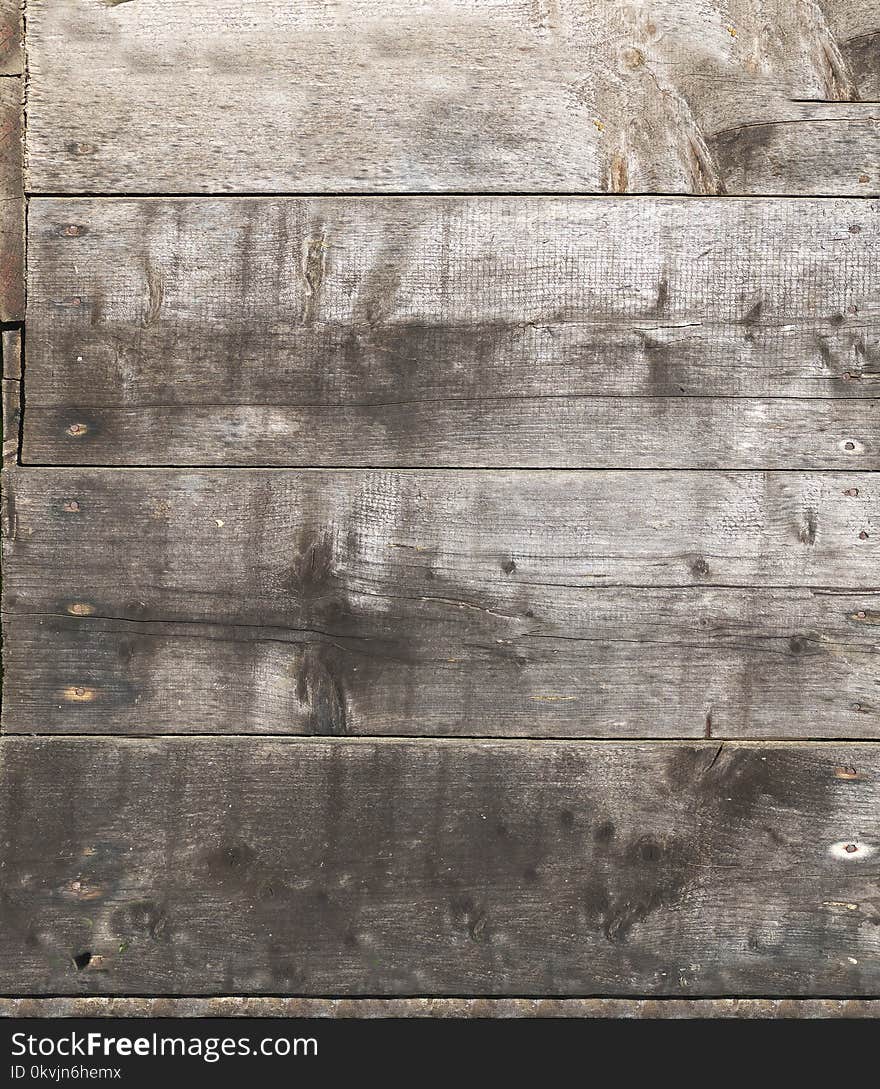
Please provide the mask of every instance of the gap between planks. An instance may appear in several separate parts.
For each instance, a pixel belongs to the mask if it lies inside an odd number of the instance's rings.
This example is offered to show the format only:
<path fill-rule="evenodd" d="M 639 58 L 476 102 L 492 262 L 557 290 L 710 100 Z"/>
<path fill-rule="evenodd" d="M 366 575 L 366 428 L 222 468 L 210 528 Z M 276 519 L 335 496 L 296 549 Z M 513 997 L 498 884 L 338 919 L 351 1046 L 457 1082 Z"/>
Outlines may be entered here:
<path fill-rule="evenodd" d="M 633 467 L 621 466 L 607 467 L 585 466 L 578 467 L 498 465 L 455 465 L 405 466 L 390 464 L 329 465 L 317 466 L 300 464 L 280 465 L 251 465 L 215 463 L 211 464 L 176 463 L 141 465 L 117 464 L 25 462 L 18 460 L 15 467 L 25 469 L 51 469 L 59 472 L 74 473 L 89 470 L 112 473 L 172 471 L 189 472 L 223 473 L 229 471 L 290 473 L 294 472 L 325 473 L 360 472 L 421 473 L 483 472 L 494 473 L 512 472 L 535 473 L 653 473 L 686 474 L 698 473 L 719 475 L 736 473 L 756 476 L 765 473 L 788 473 L 804 475 L 835 474 L 877 475 L 880 470 L 871 468 L 774 468 L 770 469 L 729 467 L 713 469 L 699 467 L 673 468 L 666 466 Z"/>
<path fill-rule="evenodd" d="M 633 191 L 622 193 L 603 193 L 523 190 L 473 191 L 464 190 L 424 191 L 295 190 L 267 191 L 144 192 L 136 191 L 122 193 L 95 191 L 60 192 L 45 190 L 24 190 L 26 201 L 43 199 L 62 200 L 98 199 L 112 201 L 151 200 L 203 200 L 250 199 L 261 200 L 324 198 L 367 199 L 383 200 L 392 199 L 517 199 L 528 198 L 566 200 L 576 199 L 588 201 L 657 199 L 691 202 L 778 200 L 792 201 L 813 200 L 878 201 L 877 194 L 804 193 L 792 194 L 783 191 L 757 194 L 710 194 Z"/>
<path fill-rule="evenodd" d="M 305 746 L 316 743 L 329 743 L 334 745 L 393 744 L 404 742 L 444 746 L 473 745 L 510 746 L 544 744 L 563 745 L 641 746 L 648 745 L 678 748 L 698 746 L 717 749 L 716 757 L 728 744 L 743 748 L 801 748 L 831 745 L 840 746 L 880 746 L 880 739 L 827 737 L 755 739 L 728 737 L 633 738 L 583 737 L 562 736 L 558 737 L 521 735 L 505 737 L 485 735 L 430 736 L 422 735 L 355 735 L 260 733 L 113 734 L 15 733 L 0 731 L 0 748 L 7 742 L 26 742 L 36 739 L 71 742 L 136 743 L 164 742 L 187 743 L 194 741 L 247 741 L 250 745 L 264 740 L 279 741 Z"/>
<path fill-rule="evenodd" d="M 729 1003 L 735 1006 L 753 1003 L 769 1006 L 790 1003 L 803 1005 L 869 1003 L 874 1017 L 880 1016 L 880 1002 L 874 994 L 846 996 L 836 995 L 805 996 L 801 994 L 777 996 L 717 994 L 688 999 L 677 996 L 658 996 L 638 995 L 615 998 L 607 995 L 535 994 L 524 993 L 511 996 L 492 994 L 429 995 L 416 993 L 399 995 L 369 994 L 342 997 L 325 995 L 298 995 L 287 992 L 269 993 L 260 992 L 220 993 L 212 992 L 147 994 L 133 996 L 126 992 L 103 992 L 99 995 L 86 993 L 0 993 L 0 1003 L 27 1003 L 81 1002 L 85 1004 L 125 1001 L 132 1003 L 203 1001 L 220 1003 L 226 1001 L 260 1004 L 277 1002 L 306 1003 L 314 1007 L 355 1006 L 359 1003 L 378 1002 L 392 1007 L 398 1003 L 427 1003 L 437 1007 L 475 1001 L 500 1006 L 550 1002 L 563 1004 L 596 1003 L 611 1009 L 637 1006 L 641 1004 L 692 1008 L 696 1011 L 716 1003 Z M 19 1016 L 84 1016 L 84 1014 L 43 1013 L 9 1014 L 0 1006 L 0 1018 Z M 335 1016 L 331 1014 L 283 1013 L 262 1016 Z M 480 1010 L 471 1014 L 455 1014 L 451 1016 L 497 1016 Z M 226 1013 L 198 1014 L 173 1016 L 227 1016 Z M 106 1016 L 141 1016 L 136 1013 L 113 1013 Z M 168 1014 L 152 1014 L 146 1009 L 143 1015 L 168 1017 Z M 105 1016 L 100 1012 L 90 1012 L 88 1016 Z M 397 1016 L 376 1013 L 365 1016 Z M 527 1016 L 522 1013 L 500 1016 Z M 346 1017 L 364 1015 L 345 1013 Z M 587 1013 L 578 1013 L 573 1016 L 584 1017 Z M 248 1015 L 260 1016 L 259 1012 Z"/>

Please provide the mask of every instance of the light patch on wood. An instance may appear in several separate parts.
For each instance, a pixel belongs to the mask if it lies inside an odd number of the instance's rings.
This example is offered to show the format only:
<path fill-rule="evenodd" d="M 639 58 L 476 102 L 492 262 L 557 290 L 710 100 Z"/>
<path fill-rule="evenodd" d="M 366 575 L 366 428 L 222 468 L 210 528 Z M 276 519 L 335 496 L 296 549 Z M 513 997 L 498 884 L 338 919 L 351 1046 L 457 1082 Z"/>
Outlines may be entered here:
<path fill-rule="evenodd" d="M 70 702 L 91 702 L 96 699 L 97 693 L 94 688 L 79 686 L 69 686 L 63 690 L 63 698 Z"/>
<path fill-rule="evenodd" d="M 72 603 L 67 606 L 67 612 L 73 616 L 86 617 L 95 614 L 95 609 L 93 605 L 86 603 Z"/>
<path fill-rule="evenodd" d="M 864 862 L 871 858 L 876 852 L 877 848 L 872 845 L 856 839 L 841 840 L 831 844 L 827 849 L 828 854 L 835 859 L 851 862 Z"/>

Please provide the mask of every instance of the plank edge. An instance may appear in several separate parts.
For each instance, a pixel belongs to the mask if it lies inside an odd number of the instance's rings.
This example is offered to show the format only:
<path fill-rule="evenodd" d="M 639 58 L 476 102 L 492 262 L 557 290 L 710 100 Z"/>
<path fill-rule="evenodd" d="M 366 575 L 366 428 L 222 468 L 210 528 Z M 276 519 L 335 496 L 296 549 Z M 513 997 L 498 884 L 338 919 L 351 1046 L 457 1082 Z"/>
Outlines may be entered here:
<path fill-rule="evenodd" d="M 880 1018 L 880 999 L 799 998 L 795 999 L 729 998 L 681 999 L 603 998 L 535 999 L 531 998 L 432 998 L 428 997 L 341 999 L 334 998 L 256 997 L 179 997 L 157 998 L 67 996 L 48 998 L 0 998 L 0 1018 L 157 1017 L 191 1018 L 212 1017 L 257 1017 L 335 1019 L 421 1018 L 444 1019 L 493 1018 L 681 1019 L 696 1018 L 727 1019 L 867 1019 Z"/>

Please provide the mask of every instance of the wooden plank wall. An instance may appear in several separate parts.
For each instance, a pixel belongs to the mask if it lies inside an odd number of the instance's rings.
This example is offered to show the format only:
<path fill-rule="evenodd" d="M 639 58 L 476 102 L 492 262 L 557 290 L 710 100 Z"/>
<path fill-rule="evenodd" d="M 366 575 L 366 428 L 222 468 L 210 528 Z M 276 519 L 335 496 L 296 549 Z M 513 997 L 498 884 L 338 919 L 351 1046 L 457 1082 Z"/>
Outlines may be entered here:
<path fill-rule="evenodd" d="M 880 992 L 878 539 L 880 71 L 878 10 L 865 0 L 584 4 L 568 0 L 266 1 L 56 0 L 26 5 L 26 134 L 21 156 L 22 57 L 17 4 L 0 7 L 0 322 L 3 347 L 3 704 L 0 734 L 0 1013 L 99 1012 L 237 1012 L 714 1016 L 873 1015 Z M 27 198 L 27 284 L 21 236 Z"/>

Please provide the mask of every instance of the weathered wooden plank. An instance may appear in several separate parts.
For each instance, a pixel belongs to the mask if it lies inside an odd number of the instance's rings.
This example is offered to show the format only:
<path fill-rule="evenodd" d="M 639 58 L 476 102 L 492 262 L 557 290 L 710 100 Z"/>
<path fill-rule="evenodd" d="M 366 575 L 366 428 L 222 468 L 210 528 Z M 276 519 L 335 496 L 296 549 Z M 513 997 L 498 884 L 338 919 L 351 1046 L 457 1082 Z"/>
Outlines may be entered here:
<path fill-rule="evenodd" d="M 412 466 L 650 468 L 877 468 L 880 464 L 880 400 L 761 400 L 680 398 L 658 399 L 559 399 L 552 395 L 497 401 L 484 397 L 475 404 L 396 403 L 350 409 L 289 406 L 102 408 L 92 412 L 80 405 L 51 410 L 27 405 L 25 464 L 224 466 Z"/>
<path fill-rule="evenodd" d="M 880 841 L 877 746 L 869 744 L 760 745 L 718 744 L 215 739 L 217 740 L 5 739 L 2 743 L 3 925 L 0 929 L 0 987 L 7 993 L 406 995 L 853 995 L 875 994 L 880 984 L 880 935 L 874 858 Z"/>
<path fill-rule="evenodd" d="M 22 358 L 22 337 L 19 329 L 3 330 L 0 340 L 2 346 L 2 467 L 14 466 L 17 461 L 20 438 Z"/>
<path fill-rule="evenodd" d="M 25 226 L 22 170 L 21 123 L 21 79 L 0 77 L 0 322 L 16 322 L 24 319 L 25 301 L 24 235 Z M 0 12 L 0 57 L 2 53 L 3 21 Z"/>
<path fill-rule="evenodd" d="M 872 736 L 878 731 L 877 567 L 878 497 L 870 474 L 717 473 L 254 471 L 211 472 L 29 469 L 19 470 L 4 592 L 6 631 L 4 729 L 21 732 L 231 732 L 547 736 L 799 737 Z"/>
<path fill-rule="evenodd" d="M 561 0 L 433 0 L 413 6 L 408 0 L 268 1 L 243 10 L 238 0 L 141 0 L 136 4 L 83 0 L 55 0 L 29 10 L 29 188 L 38 192 L 386 191 L 722 192 L 798 191 L 852 194 L 880 192 L 878 171 L 864 184 L 855 168 L 850 107 L 840 112 L 841 137 L 828 137 L 817 156 L 814 126 L 798 123 L 813 114 L 796 99 L 832 100 L 833 108 L 876 91 L 876 4 L 849 4 L 837 19 L 816 2 L 687 0 L 640 7 Z M 745 151 L 754 151 L 755 125 L 784 125 L 783 184 L 763 169 L 742 172 L 729 148 L 720 162 L 713 153 L 713 137 L 740 130 Z M 865 113 L 858 129 L 872 163 L 880 152 L 880 135 Z M 776 160 L 776 142 L 763 153 Z"/>
<path fill-rule="evenodd" d="M 508 198 L 353 199 L 34 200 L 31 205 L 28 364 L 24 460 L 33 463 L 126 464 L 629 466 L 749 468 L 876 467 L 880 376 L 879 276 L 873 254 L 880 244 L 876 201 Z"/>
<path fill-rule="evenodd" d="M 863 100 L 880 100 L 880 16 L 873 0 L 836 0 L 822 5 L 824 18 L 827 22 L 829 36 L 837 45 L 847 76 L 855 91 L 855 96 Z"/>
<path fill-rule="evenodd" d="M 858 196 L 876 194 L 880 185 L 880 122 L 877 105 L 831 107 L 802 104 L 795 115 L 779 121 L 760 121 L 733 126 L 714 135 L 709 142 L 714 159 L 731 192 L 822 194 L 837 193 Z"/>
<path fill-rule="evenodd" d="M 0 0 L 0 75 L 5 76 L 19 75 L 23 72 L 22 30 L 22 5 L 21 0 Z"/>
<path fill-rule="evenodd" d="M 123 997 L 0 998 L 0 1017 L 28 1018 L 157 1017 L 167 1018 L 208 1017 L 351 1018 L 483 1018 L 720 1019 L 864 1019 L 880 1017 L 880 1000 L 860 999 L 711 999 L 541 998 L 357 998 L 347 999 L 256 997 L 142 998 Z"/>

